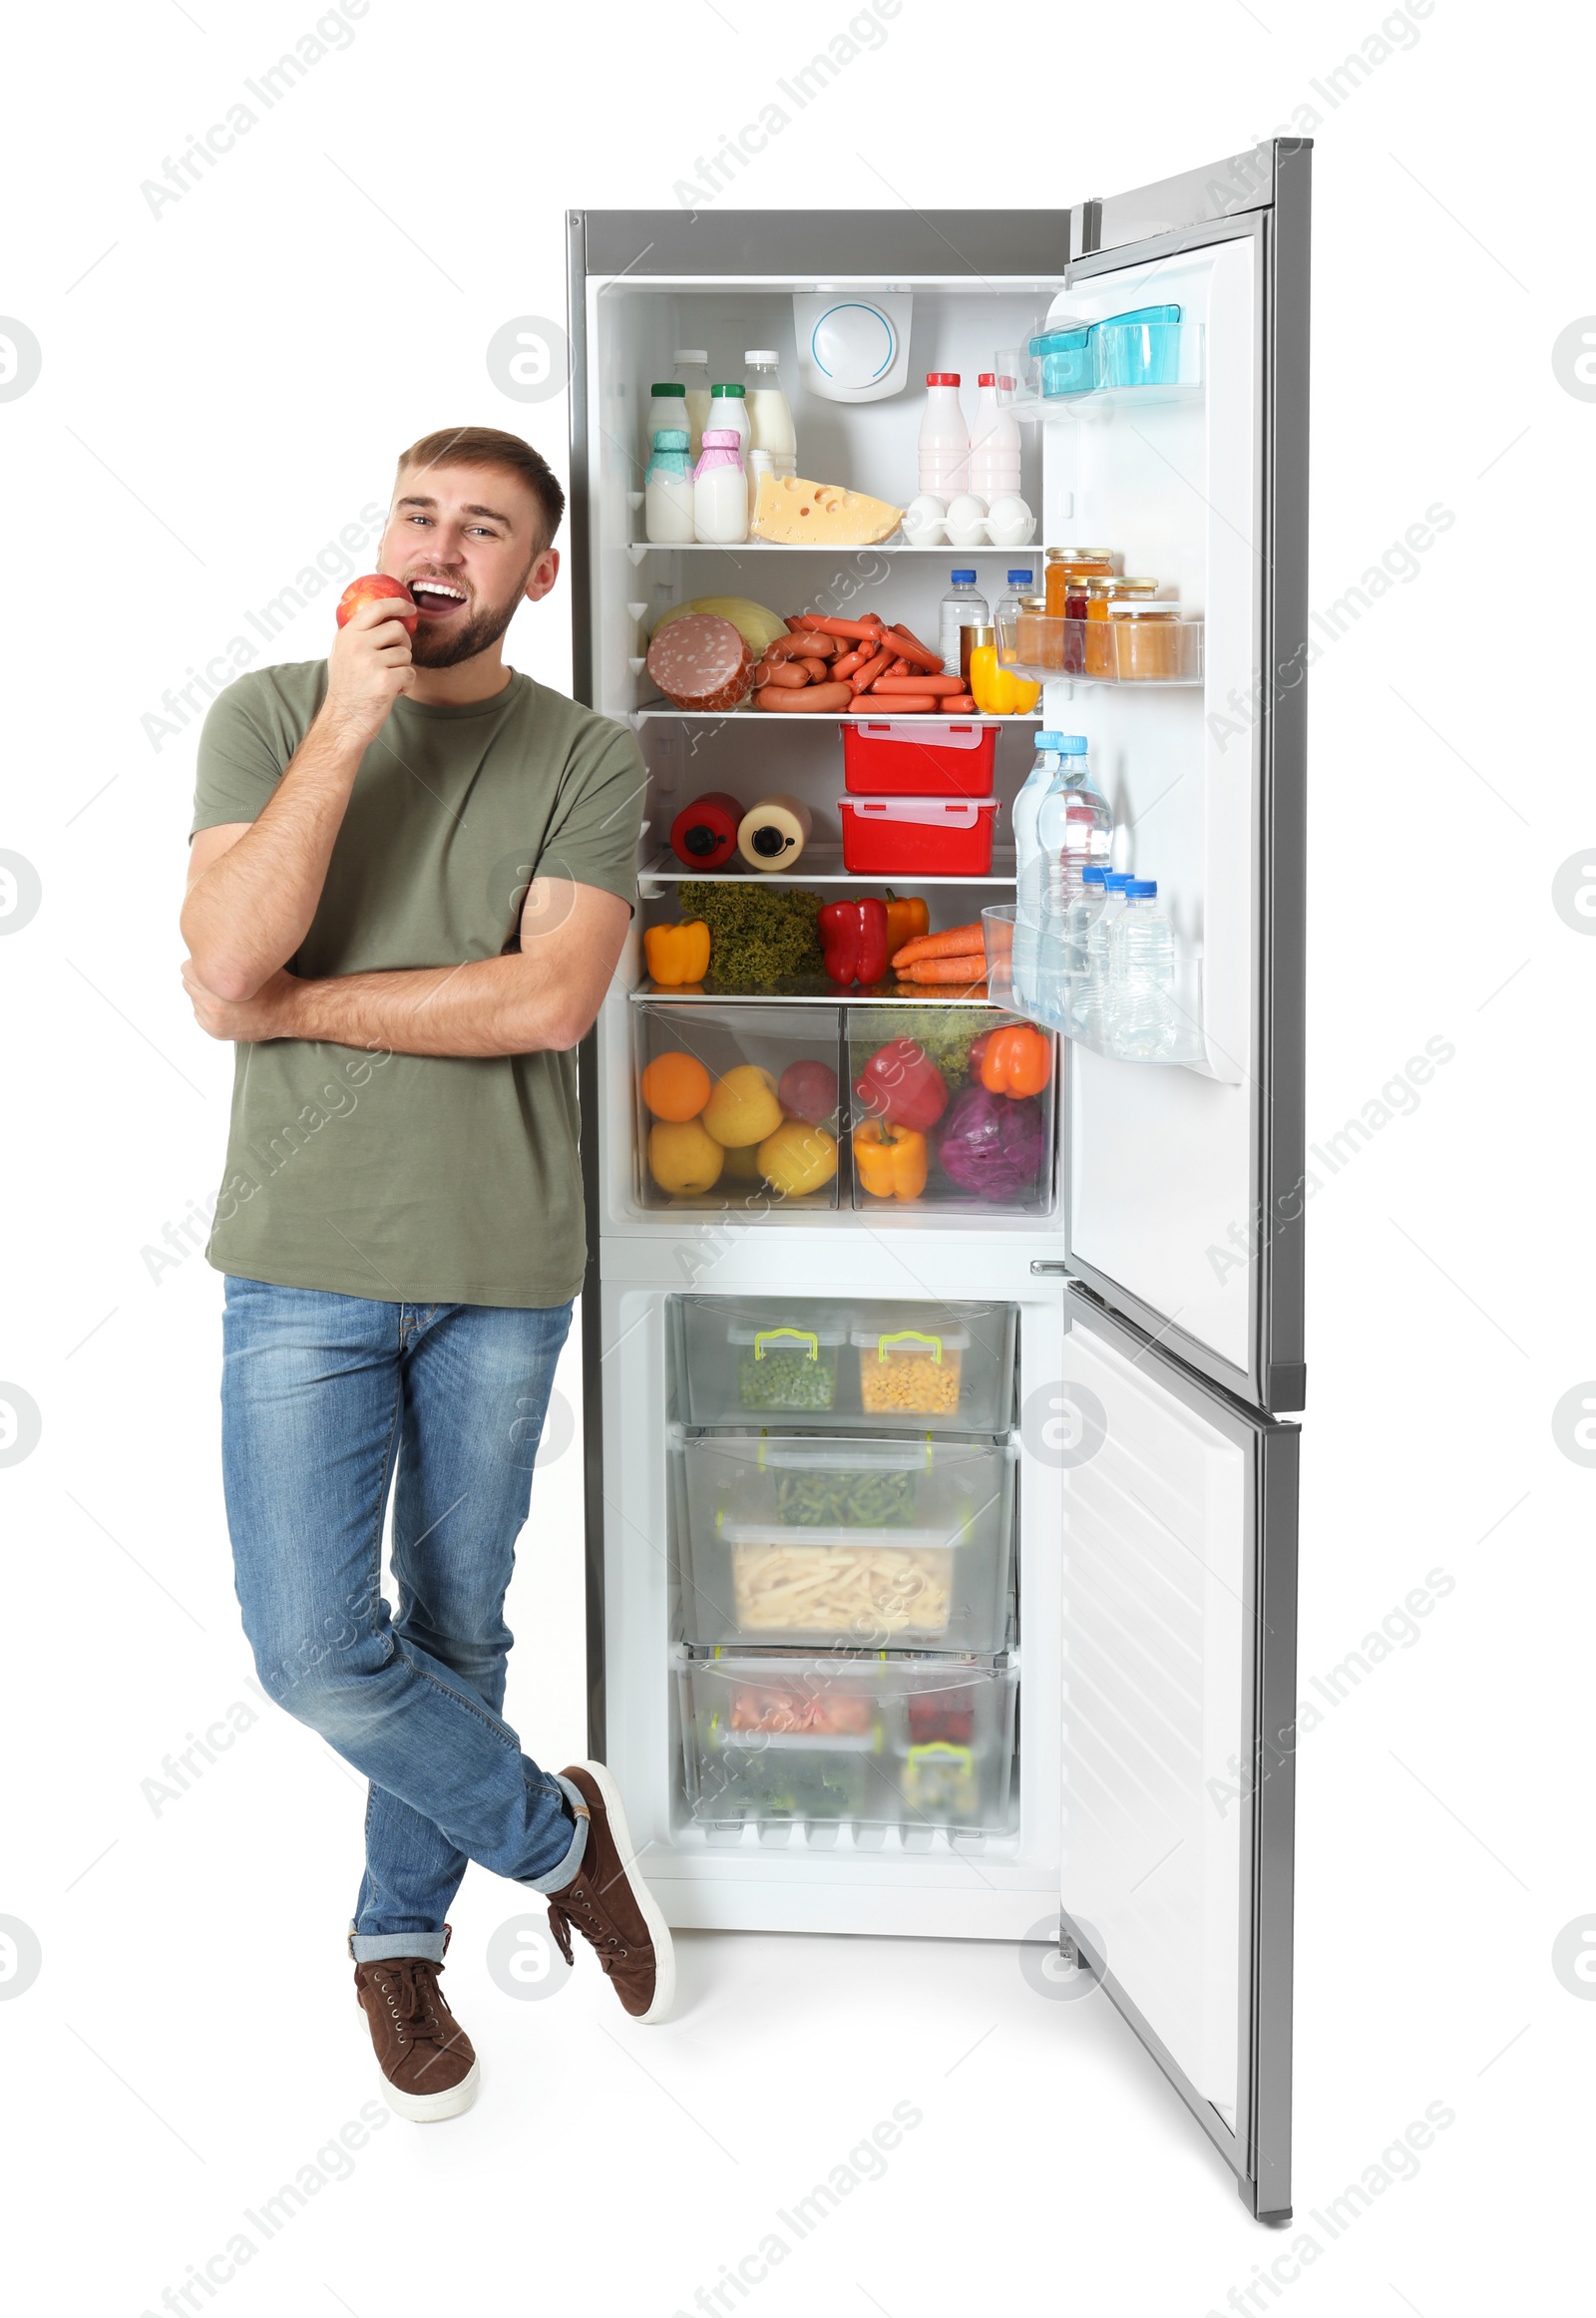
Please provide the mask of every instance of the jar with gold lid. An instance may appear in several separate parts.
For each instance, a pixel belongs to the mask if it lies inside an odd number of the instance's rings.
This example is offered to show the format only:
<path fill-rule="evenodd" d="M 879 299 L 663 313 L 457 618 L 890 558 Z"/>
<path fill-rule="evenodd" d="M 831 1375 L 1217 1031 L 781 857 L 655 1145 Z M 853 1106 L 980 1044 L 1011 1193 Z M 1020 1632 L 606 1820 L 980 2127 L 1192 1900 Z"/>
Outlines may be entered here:
<path fill-rule="evenodd" d="M 1197 622 L 1182 619 L 1178 602 L 1138 596 L 1121 598 L 1109 604 L 1107 636 L 1119 681 L 1178 681 L 1189 677 L 1195 672 L 1201 628 Z"/>
<path fill-rule="evenodd" d="M 1090 547 L 1045 548 L 1043 580 L 1047 614 L 1053 618 L 1065 618 L 1064 597 L 1067 580 L 1078 576 L 1111 576 L 1113 566 L 1112 552 Z"/>

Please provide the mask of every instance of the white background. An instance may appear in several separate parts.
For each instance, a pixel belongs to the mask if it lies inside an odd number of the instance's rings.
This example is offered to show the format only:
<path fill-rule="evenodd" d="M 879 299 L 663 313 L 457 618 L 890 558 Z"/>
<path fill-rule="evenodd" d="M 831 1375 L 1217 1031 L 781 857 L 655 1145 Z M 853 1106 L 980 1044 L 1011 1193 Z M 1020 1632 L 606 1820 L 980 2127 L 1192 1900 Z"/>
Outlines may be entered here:
<path fill-rule="evenodd" d="M 107 2317 L 153 2309 L 369 2102 L 376 2085 L 341 1946 L 358 1860 L 361 1788 L 319 1741 L 251 1697 L 230 1580 L 216 1460 L 219 1283 L 196 1254 L 154 1281 L 142 1252 L 217 1181 L 232 1057 L 194 1029 L 179 982 L 176 920 L 192 780 L 194 727 L 153 747 L 140 721 L 388 486 L 395 449 L 434 425 L 480 421 L 527 431 L 564 473 L 567 402 L 514 403 L 489 382 L 486 343 L 515 315 L 563 315 L 566 208 L 672 205 L 675 187 L 850 18 L 850 7 L 449 8 L 384 0 L 185 197 L 153 214 L 139 188 L 317 20 L 304 6 L 134 0 L 13 21 L 6 267 L 0 301 L 42 344 L 39 382 L 1 407 L 8 678 L 0 843 L 38 870 L 40 911 L 2 943 L 6 1189 L 0 1368 L 43 1412 L 38 1448 L 2 1472 L 7 1830 L 0 1901 L 42 1944 L 37 1983 L 0 2006 L 16 2302 Z M 1596 1370 L 1588 1321 L 1589 944 L 1553 911 L 1553 873 L 1594 836 L 1578 682 L 1587 680 L 1592 407 L 1557 382 L 1553 341 L 1596 305 L 1584 169 L 1591 60 L 1573 20 L 1435 2 L 1334 108 L 1313 87 L 1381 27 L 1380 8 L 1215 0 L 994 10 L 909 0 L 720 202 L 776 208 L 1067 204 L 1235 153 L 1316 110 L 1313 603 L 1328 606 L 1438 501 L 1456 521 L 1312 670 L 1310 1140 L 1322 1143 L 1436 1036 L 1456 1053 L 1312 1202 L 1303 1542 L 1303 1695 L 1436 1567 L 1454 1590 L 1301 1744 L 1296 2206 L 1322 2254 L 1251 2307 L 1450 2314 L 1523 2306 L 1549 2284 L 1590 2177 L 1583 2132 L 1596 2014 L 1553 1974 L 1554 1936 L 1594 1908 L 1585 1753 L 1592 1474 L 1554 1446 L 1552 1406 Z M 743 1937 L 682 1940 L 682 2016 L 658 2033 L 630 2029 L 588 1959 L 558 1999 L 516 2003 L 488 1977 L 484 1947 L 520 1896 L 474 1870 L 457 1905 L 448 1990 L 485 2056 L 480 2106 L 435 2133 L 394 2122 L 202 2307 L 249 2313 L 687 2309 L 900 2102 L 923 2113 L 890 2161 L 745 2297 L 760 2313 L 1077 2308 L 1200 2315 L 1281 2254 L 1104 2000 L 1044 2001 L 1003 1946 Z M 575 1447 L 540 1474 L 515 1595 L 511 1712 L 537 1755 L 581 1751 L 579 1463 Z M 1420 2162 L 1336 2239 L 1312 2218 L 1434 2102 L 1456 2113 Z M 140 1783 L 240 1698 L 258 1717 L 191 1791 L 154 1813 Z M 511 631 L 517 664 L 569 680 L 565 584 Z M 332 589 L 261 658 L 324 652 Z"/>

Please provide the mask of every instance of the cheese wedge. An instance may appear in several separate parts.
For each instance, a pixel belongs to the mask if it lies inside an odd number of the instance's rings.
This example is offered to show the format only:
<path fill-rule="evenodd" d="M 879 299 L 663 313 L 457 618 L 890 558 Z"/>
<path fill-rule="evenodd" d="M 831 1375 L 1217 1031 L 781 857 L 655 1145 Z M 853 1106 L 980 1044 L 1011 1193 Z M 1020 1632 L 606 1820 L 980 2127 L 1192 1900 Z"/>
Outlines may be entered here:
<path fill-rule="evenodd" d="M 861 493 L 797 478 L 761 475 L 757 501 L 750 528 L 754 537 L 784 546 L 817 543 L 842 546 L 876 545 L 887 540 L 900 524 L 904 510 Z"/>

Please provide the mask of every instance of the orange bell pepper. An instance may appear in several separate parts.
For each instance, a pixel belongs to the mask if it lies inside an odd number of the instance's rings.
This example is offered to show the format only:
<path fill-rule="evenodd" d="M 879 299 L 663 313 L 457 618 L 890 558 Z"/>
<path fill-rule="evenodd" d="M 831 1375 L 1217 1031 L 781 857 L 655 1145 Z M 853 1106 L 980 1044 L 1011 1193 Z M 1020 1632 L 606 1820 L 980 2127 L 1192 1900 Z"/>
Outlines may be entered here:
<path fill-rule="evenodd" d="M 926 936 L 929 931 L 929 909 L 926 901 L 919 897 L 896 897 L 889 887 L 885 896 L 888 920 L 888 955 L 889 959 L 911 941 Z"/>
<path fill-rule="evenodd" d="M 854 1129 L 853 1148 L 862 1186 L 868 1196 L 914 1201 L 925 1191 L 929 1166 L 926 1134 L 917 1130 L 895 1128 L 882 1119 L 870 1119 Z"/>
<path fill-rule="evenodd" d="M 644 948 L 649 974 L 656 984 L 674 987 L 701 980 L 708 966 L 710 951 L 710 929 L 704 921 L 688 921 L 677 924 L 649 927 L 644 934 Z"/>
<path fill-rule="evenodd" d="M 988 1091 L 1018 1099 L 1036 1095 L 1045 1086 L 1051 1073 L 1051 1035 L 1027 1023 L 1000 1026 L 987 1035 L 980 1061 L 981 1084 Z"/>

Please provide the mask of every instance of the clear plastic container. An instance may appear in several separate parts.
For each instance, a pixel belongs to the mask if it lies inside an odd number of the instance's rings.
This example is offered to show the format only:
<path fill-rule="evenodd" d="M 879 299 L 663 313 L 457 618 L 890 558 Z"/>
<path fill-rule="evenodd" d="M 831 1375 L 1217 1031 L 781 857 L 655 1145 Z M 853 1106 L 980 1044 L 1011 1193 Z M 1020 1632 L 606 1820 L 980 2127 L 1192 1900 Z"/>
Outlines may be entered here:
<path fill-rule="evenodd" d="M 687 1295 L 672 1299 L 672 1355 L 676 1384 L 674 1405 L 680 1422 L 696 1426 L 824 1427 L 830 1433 L 906 1429 L 917 1435 L 1006 1433 L 1012 1421 L 1017 1309 L 1010 1304 L 852 1302 L 776 1294 L 758 1299 Z M 879 1349 L 885 1336 L 891 1375 L 882 1375 Z M 940 1345 L 941 1364 L 929 1355 Z"/>
<path fill-rule="evenodd" d="M 970 1051 L 979 1038 L 1019 1018 L 998 1007 L 948 1008 L 942 1018 L 905 1007 L 856 1006 L 846 1009 L 847 1077 L 852 1094 L 854 1211 L 877 1218 L 934 1214 L 1047 1214 L 1053 1206 L 1055 1058 L 1039 1093 L 1017 1099 L 984 1089 Z M 926 1177 L 918 1194 L 899 1187 L 885 1194 L 867 1190 L 857 1138 L 864 1123 L 881 1117 L 892 1134 L 925 1134 Z M 928 1095 L 921 1055 L 932 1066 L 933 1080 Z M 941 1109 L 934 1108 L 937 1078 L 946 1096 Z"/>
<path fill-rule="evenodd" d="M 731 1210 L 761 1216 L 836 1208 L 838 1201 L 838 1011 L 826 1006 L 642 1003 L 632 1005 L 636 1093 L 637 1197 L 646 1208 Z"/>
<path fill-rule="evenodd" d="M 756 1657 L 688 1657 L 679 1670 L 685 1793 L 689 1818 L 702 1826 L 816 1824 L 830 1832 L 839 1824 L 997 1834 L 1010 1832 L 1014 1821 L 1012 1769 L 1017 1670 L 959 1656 L 868 1658 L 787 1655 Z"/>
<path fill-rule="evenodd" d="M 817 1645 L 829 1648 L 899 1648 L 923 1645 L 986 1652 L 1003 1647 L 1007 1634 L 1012 1551 L 1012 1448 L 993 1442 L 702 1434 L 676 1443 L 678 1533 L 682 1566 L 682 1622 L 686 1641 L 700 1645 Z"/>

